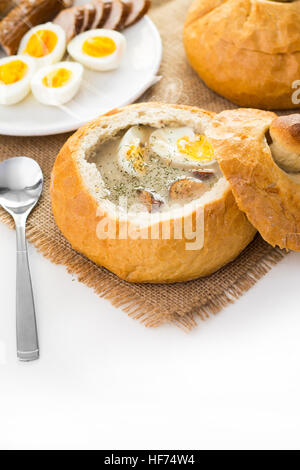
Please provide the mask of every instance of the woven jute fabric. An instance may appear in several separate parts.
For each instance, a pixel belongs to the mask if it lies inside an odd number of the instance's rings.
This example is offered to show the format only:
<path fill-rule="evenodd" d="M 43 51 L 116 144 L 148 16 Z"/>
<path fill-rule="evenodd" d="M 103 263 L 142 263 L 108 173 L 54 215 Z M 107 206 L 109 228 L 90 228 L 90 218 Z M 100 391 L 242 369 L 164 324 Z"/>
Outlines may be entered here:
<path fill-rule="evenodd" d="M 134 318 L 139 319 L 149 326 L 157 326 L 165 322 L 172 322 L 188 330 L 197 324 L 197 318 L 205 319 L 236 299 L 246 291 L 276 263 L 284 256 L 283 252 L 268 245 L 258 236 L 236 260 L 211 276 L 206 278 L 186 283 L 173 285 L 146 285 L 128 284 L 106 270 L 97 266 L 73 250 L 56 227 L 52 214 L 49 192 L 50 175 L 57 153 L 69 135 L 60 135 L 50 137 L 20 138 L 0 136 L 0 161 L 13 156 L 25 155 L 33 158 L 41 165 L 45 178 L 45 189 L 40 202 L 28 221 L 27 237 L 45 256 L 55 263 L 65 265 L 72 274 L 77 275 L 78 279 L 94 289 L 97 294 L 110 300 L 115 306 L 120 307 Z M 205 87 L 186 62 L 182 42 L 182 33 L 183 23 L 190 0 L 155 0 L 150 15 L 156 24 L 162 36 L 164 49 L 163 60 L 160 71 L 161 80 L 141 98 L 141 101 L 159 101 L 195 105 L 217 112 L 234 106 Z M 1 209 L 0 220 L 13 227 L 12 219 Z"/>

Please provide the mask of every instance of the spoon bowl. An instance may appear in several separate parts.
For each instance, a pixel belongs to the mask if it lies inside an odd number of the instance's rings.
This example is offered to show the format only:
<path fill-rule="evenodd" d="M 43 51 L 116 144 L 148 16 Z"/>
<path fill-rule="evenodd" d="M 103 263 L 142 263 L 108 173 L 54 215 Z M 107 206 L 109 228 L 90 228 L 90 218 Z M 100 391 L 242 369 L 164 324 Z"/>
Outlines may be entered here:
<path fill-rule="evenodd" d="M 0 164 L 0 204 L 14 219 L 16 227 L 17 243 L 17 279 L 16 302 L 17 328 L 17 352 L 18 358 L 22 361 L 31 361 L 39 358 L 39 350 L 35 311 L 28 257 L 26 238 L 26 222 L 28 216 L 37 203 L 41 195 L 43 187 L 43 175 L 38 163 L 28 157 L 16 157 L 5 161 Z"/>
<path fill-rule="evenodd" d="M 43 175 L 38 163 L 31 159 L 26 157 L 16 157 L 5 161 L 0 164 L 0 203 L 4 209 L 11 213 L 11 212 L 21 214 L 30 210 L 35 206 L 39 199 L 43 188 Z"/>

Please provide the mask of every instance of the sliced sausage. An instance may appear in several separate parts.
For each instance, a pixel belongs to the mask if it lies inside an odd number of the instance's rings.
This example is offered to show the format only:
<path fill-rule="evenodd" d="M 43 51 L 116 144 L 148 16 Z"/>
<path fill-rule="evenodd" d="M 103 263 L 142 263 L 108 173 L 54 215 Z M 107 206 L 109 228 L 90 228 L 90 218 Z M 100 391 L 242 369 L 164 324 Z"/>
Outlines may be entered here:
<path fill-rule="evenodd" d="M 127 16 L 128 11 L 126 6 L 119 0 L 112 0 L 111 3 L 111 10 L 109 15 L 106 21 L 103 25 L 102 27 L 106 29 L 119 30 L 120 30 L 124 27 Z"/>
<path fill-rule="evenodd" d="M 131 13 L 133 5 L 133 3 L 134 2 L 125 0 L 126 1 L 121 0 L 121 2 L 125 8 L 123 18 L 123 23 L 120 28 L 120 29 L 124 29 L 126 27 L 126 23 L 127 19 Z"/>
<path fill-rule="evenodd" d="M 76 20 L 76 14 L 73 8 L 69 8 L 69 9 L 64 10 L 56 16 L 54 20 L 53 19 L 53 23 L 58 25 L 61 26 L 64 30 L 66 34 L 67 41 L 69 41 L 75 36 L 76 32 L 75 22 Z"/>
<path fill-rule="evenodd" d="M 84 16 L 82 25 L 81 29 L 81 33 L 91 29 L 91 27 L 94 21 L 96 12 L 96 7 L 91 3 L 89 3 L 84 5 Z"/>
<path fill-rule="evenodd" d="M 192 171 L 192 176 L 197 179 L 202 180 L 207 180 L 213 177 L 215 174 L 214 170 L 210 169 L 197 169 Z"/>
<path fill-rule="evenodd" d="M 208 188 L 206 184 L 202 181 L 191 178 L 183 178 L 174 182 L 171 186 L 169 192 L 170 199 L 174 201 L 189 201 L 198 198 L 203 195 Z"/>
<path fill-rule="evenodd" d="M 66 34 L 67 42 L 73 39 L 76 35 L 80 33 L 84 19 L 84 11 L 80 8 L 74 7 L 62 11 L 62 12 L 57 15 L 53 22 L 59 25 L 65 30 Z"/>
<path fill-rule="evenodd" d="M 95 16 L 94 20 L 90 29 L 98 29 L 103 21 L 105 11 L 104 6 L 104 2 L 101 0 L 93 0 L 93 2 L 92 2 L 95 8 Z"/>
<path fill-rule="evenodd" d="M 74 7 L 75 13 L 75 25 L 76 35 L 81 34 L 79 33 L 83 32 L 83 27 L 85 16 L 85 6 L 77 6 L 79 7 Z"/>
<path fill-rule="evenodd" d="M 112 8 L 112 1 L 110 0 L 104 0 L 104 9 L 102 19 L 99 25 L 97 26 L 101 29 L 106 22 L 111 12 Z"/>
<path fill-rule="evenodd" d="M 145 205 L 149 213 L 155 212 L 159 210 L 163 203 L 164 202 L 152 193 L 150 191 L 139 189 L 137 192 L 140 202 L 144 205 Z"/>
<path fill-rule="evenodd" d="M 127 17 L 125 22 L 124 27 L 128 27 L 134 24 L 140 20 L 144 15 L 146 15 L 151 5 L 151 0 L 121 0 L 124 2 L 122 3 L 127 3 L 130 8 L 129 13 Z"/>
<path fill-rule="evenodd" d="M 93 3 L 86 5 L 86 9 L 88 7 L 89 14 L 88 17 L 88 22 L 86 30 L 88 30 L 92 29 L 92 26 L 94 22 L 96 14 L 96 8 L 94 4 Z"/>
<path fill-rule="evenodd" d="M 51 20 L 62 10 L 67 6 L 72 4 L 71 0 L 67 0 L 64 2 L 60 0 L 22 0 L 0 23 L 0 43 L 5 52 L 9 55 L 13 55 L 16 54 L 21 40 L 26 33 L 33 27 Z"/>

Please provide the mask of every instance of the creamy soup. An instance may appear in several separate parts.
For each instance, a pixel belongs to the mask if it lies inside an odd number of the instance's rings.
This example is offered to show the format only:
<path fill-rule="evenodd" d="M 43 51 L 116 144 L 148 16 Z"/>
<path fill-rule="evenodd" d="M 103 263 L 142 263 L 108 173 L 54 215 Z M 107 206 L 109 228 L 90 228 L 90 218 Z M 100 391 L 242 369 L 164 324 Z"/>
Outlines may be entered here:
<path fill-rule="evenodd" d="M 120 205 L 120 199 L 126 198 L 128 208 L 137 205 L 137 210 L 146 210 L 150 212 L 169 210 L 174 204 L 183 205 L 192 200 L 197 199 L 210 190 L 220 177 L 221 173 L 210 145 L 204 136 L 194 134 L 192 129 L 185 127 L 172 127 L 157 129 L 146 126 L 134 126 L 103 143 L 89 154 L 89 162 L 95 163 L 108 191 L 107 198 L 116 205 Z"/>

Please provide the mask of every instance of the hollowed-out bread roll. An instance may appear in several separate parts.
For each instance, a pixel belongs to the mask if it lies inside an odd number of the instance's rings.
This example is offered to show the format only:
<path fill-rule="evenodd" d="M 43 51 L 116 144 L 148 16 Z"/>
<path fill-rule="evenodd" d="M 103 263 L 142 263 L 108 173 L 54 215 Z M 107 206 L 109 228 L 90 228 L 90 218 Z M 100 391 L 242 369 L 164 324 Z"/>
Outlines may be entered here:
<path fill-rule="evenodd" d="M 300 107 L 299 93 L 300 67 L 300 1 L 296 0 L 287 2 L 262 0 L 194 0 L 190 8 L 186 19 L 184 31 L 184 44 L 188 59 L 191 65 L 210 88 L 238 105 L 266 109 L 291 109 Z"/>
<path fill-rule="evenodd" d="M 277 118 L 274 113 L 250 109 L 239 109 L 220 113 L 215 119 L 208 133 L 215 150 L 221 170 L 230 184 L 238 205 L 247 215 L 249 220 L 257 229 L 266 241 L 272 245 L 282 248 L 300 251 L 300 179 L 299 158 L 297 141 L 299 137 L 298 130 L 299 117 L 293 116 Z M 271 144 L 269 133 L 274 140 Z"/>
<path fill-rule="evenodd" d="M 131 129 L 148 129 L 148 132 L 158 129 L 183 128 L 192 129 L 198 135 L 204 136 L 214 117 L 213 114 L 197 108 L 156 103 L 144 103 L 115 110 L 78 130 L 66 143 L 58 155 L 52 174 L 51 193 L 53 212 L 57 225 L 74 249 L 86 256 L 97 264 L 105 267 L 123 279 L 132 282 L 143 282 L 160 283 L 186 281 L 211 274 L 232 260 L 250 243 L 256 232 L 245 215 L 238 208 L 228 183 L 220 172 L 206 192 L 194 193 L 195 199 L 190 200 L 194 184 L 189 187 L 188 200 L 179 207 L 164 205 L 165 194 L 156 194 L 143 186 L 146 177 L 140 177 L 137 193 L 139 200 L 145 203 L 146 211 L 128 214 L 111 199 L 113 192 L 107 193 L 106 182 L 111 177 L 101 170 L 110 141 L 116 141 Z M 149 234 L 151 229 L 157 239 L 122 239 L 121 233 L 125 231 L 134 232 L 138 224 Z M 115 235 L 106 239 L 99 237 L 99 228 L 106 221 L 116 225 Z M 194 240 L 188 239 L 181 230 L 180 237 L 174 231 L 178 222 L 195 229 Z M 208 184 L 210 173 L 214 173 L 211 166 L 209 170 L 196 172 L 187 177 L 193 181 L 197 177 L 204 183 Z M 174 160 L 164 164 L 172 173 L 180 170 L 173 168 Z M 138 155 L 133 146 L 128 145 L 128 155 Z M 212 159 L 212 149 L 209 143 L 204 142 L 207 151 Z M 164 224 L 170 227 L 169 236 L 163 235 Z M 140 164 L 134 168 L 138 171 L 145 171 L 145 165 Z M 196 249 L 191 249 L 191 244 L 196 238 L 198 243 Z M 124 171 L 134 171 L 125 161 Z M 199 214 L 205 217 L 198 225 Z M 188 189 L 184 184 L 183 198 Z M 196 143 L 203 146 L 203 139 Z M 185 168 L 184 175 L 191 170 Z M 119 176 L 112 171 L 112 177 Z M 115 157 L 109 154 L 109 159 Z"/>

